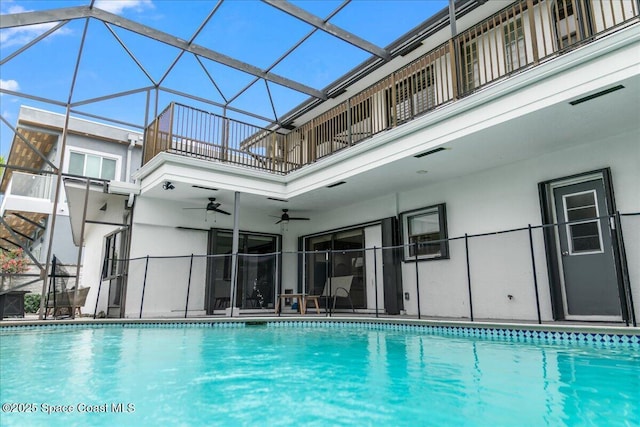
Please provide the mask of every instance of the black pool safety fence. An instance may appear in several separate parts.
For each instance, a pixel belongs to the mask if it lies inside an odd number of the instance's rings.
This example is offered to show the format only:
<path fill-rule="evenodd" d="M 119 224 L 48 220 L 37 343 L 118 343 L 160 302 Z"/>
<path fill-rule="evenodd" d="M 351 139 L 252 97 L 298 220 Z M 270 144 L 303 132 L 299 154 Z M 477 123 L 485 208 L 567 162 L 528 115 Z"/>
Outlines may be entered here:
<path fill-rule="evenodd" d="M 332 316 L 345 314 L 372 317 L 404 315 L 409 317 L 538 322 L 565 319 L 585 320 L 594 319 L 637 326 L 638 307 L 634 301 L 633 288 L 638 300 L 638 261 L 640 257 L 640 212 L 597 217 L 576 221 L 523 227 L 500 231 L 440 238 L 426 230 L 412 238 L 409 244 L 380 247 L 364 247 L 365 236 L 316 243 L 315 248 L 299 251 L 272 251 L 271 245 L 242 248 L 237 253 L 195 254 L 176 256 L 149 256 L 126 259 L 105 259 L 94 315 L 105 311 L 107 316 L 126 317 L 281 316 L 294 315 Z M 604 279 L 587 286 L 582 281 L 601 274 Z M 595 306 L 590 292 L 601 293 Z M 601 261 L 583 255 L 603 255 Z M 610 269 L 601 266 L 610 263 Z"/>

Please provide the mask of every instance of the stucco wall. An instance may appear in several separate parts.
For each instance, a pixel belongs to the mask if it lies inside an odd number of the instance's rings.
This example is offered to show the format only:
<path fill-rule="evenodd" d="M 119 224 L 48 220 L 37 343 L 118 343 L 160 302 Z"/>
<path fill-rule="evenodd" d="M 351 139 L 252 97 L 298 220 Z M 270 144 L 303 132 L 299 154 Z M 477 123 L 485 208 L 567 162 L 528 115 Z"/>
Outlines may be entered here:
<path fill-rule="evenodd" d="M 400 194 L 400 209 L 405 210 L 446 202 L 449 237 L 498 231 L 541 224 L 541 216 L 537 184 L 544 181 L 607 167 L 611 168 L 617 208 L 622 212 L 640 212 L 640 173 L 637 167 L 640 157 L 640 150 L 633 135 L 624 135 L 535 158 Z M 474 316 L 488 318 L 537 319 L 528 232 L 524 231 L 494 236 L 471 238 L 469 244 Z M 451 260 L 419 262 L 419 272 L 421 287 L 421 314 L 437 316 L 469 316 L 469 302 L 466 272 L 466 255 L 463 240 L 457 240 L 450 245 Z M 533 232 L 539 294 L 543 319 L 551 320 L 551 309 L 543 238 L 540 229 Z M 627 254 L 635 301 L 640 295 L 640 267 L 634 260 L 640 259 L 637 230 L 640 219 L 629 217 L 624 219 Z M 415 265 L 408 263 L 403 266 L 404 288 L 413 295 L 410 301 L 405 301 L 405 307 L 409 313 L 417 313 L 415 278 Z"/>
<path fill-rule="evenodd" d="M 332 211 L 311 213 L 312 222 L 292 222 L 283 234 L 283 250 L 297 251 L 299 236 L 381 219 L 405 211 L 446 202 L 449 238 L 541 224 L 538 182 L 607 167 L 611 168 L 617 206 L 621 212 L 639 212 L 640 152 L 634 135 L 622 135 L 458 178 L 340 208 Z M 475 318 L 527 319 L 535 320 L 537 316 L 528 231 L 469 239 L 469 247 L 473 306 Z M 182 230 L 175 226 L 202 228 L 233 228 L 233 221 L 231 216 L 205 214 L 199 210 L 184 210 L 183 205 L 157 199 L 139 198 L 136 206 L 132 257 L 151 255 L 184 255 L 206 253 L 207 232 Z M 426 316 L 469 317 L 465 243 L 462 239 L 450 243 L 450 260 L 418 262 L 421 314 Z M 179 266 L 169 262 L 155 265 L 153 275 L 147 278 L 147 293 L 145 297 L 145 313 L 171 315 L 184 308 L 189 261 L 183 260 Z M 544 245 L 541 230 L 534 230 L 533 237 L 542 320 L 552 320 Z M 640 219 L 625 217 L 623 221 L 628 259 L 635 301 L 640 301 L 640 267 L 632 260 L 640 258 L 640 246 L 637 239 Z M 280 230 L 271 219 L 261 213 L 244 209 L 240 216 L 240 228 L 244 230 L 278 234 Z M 404 303 L 408 314 L 417 314 L 416 263 L 408 262 L 402 265 L 404 290 L 411 298 Z M 199 264 L 193 271 L 189 309 L 203 309 L 205 269 Z M 127 313 L 138 313 L 141 290 L 142 263 L 131 269 Z M 297 279 L 297 267 L 292 256 L 283 268 L 283 285 L 291 288 Z M 231 211 L 233 206 L 224 206 Z"/>

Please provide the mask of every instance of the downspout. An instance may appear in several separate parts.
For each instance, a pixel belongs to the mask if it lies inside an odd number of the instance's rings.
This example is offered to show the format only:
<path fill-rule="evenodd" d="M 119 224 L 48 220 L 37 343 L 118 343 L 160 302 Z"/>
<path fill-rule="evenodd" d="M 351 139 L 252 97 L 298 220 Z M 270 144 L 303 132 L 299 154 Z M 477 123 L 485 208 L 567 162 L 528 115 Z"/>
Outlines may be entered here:
<path fill-rule="evenodd" d="M 131 182 L 131 172 L 132 152 L 134 147 L 136 146 L 138 138 L 136 135 L 130 134 L 128 135 L 129 145 L 127 151 L 126 163 L 125 178 L 125 182 Z"/>

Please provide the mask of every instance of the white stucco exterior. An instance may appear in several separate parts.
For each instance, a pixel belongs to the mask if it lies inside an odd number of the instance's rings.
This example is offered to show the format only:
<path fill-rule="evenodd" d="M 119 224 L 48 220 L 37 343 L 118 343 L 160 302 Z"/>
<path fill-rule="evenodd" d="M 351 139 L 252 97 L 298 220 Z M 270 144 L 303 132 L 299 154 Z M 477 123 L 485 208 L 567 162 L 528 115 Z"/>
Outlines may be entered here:
<path fill-rule="evenodd" d="M 282 265 L 278 275 L 282 289 L 304 290 L 297 255 L 301 238 L 357 226 L 364 228 L 364 245 L 368 250 L 382 246 L 381 222 L 387 218 L 398 218 L 406 211 L 445 204 L 450 257 L 444 259 L 400 262 L 402 305 L 407 314 L 436 317 L 469 318 L 472 304 L 474 318 L 536 321 L 538 299 L 541 321 L 554 321 L 548 247 L 540 228 L 543 218 L 539 184 L 593 171 L 610 170 L 616 209 L 624 214 L 640 213 L 640 133 L 636 111 L 640 82 L 640 26 L 633 25 L 490 86 L 477 92 L 286 175 L 278 175 L 223 163 L 160 153 L 136 174 L 138 190 L 133 212 L 125 317 L 139 317 L 144 286 L 144 317 L 181 317 L 187 307 L 188 316 L 205 314 L 208 238 L 210 229 L 233 230 L 235 217 L 205 211 L 206 199 L 214 197 L 224 210 L 234 212 L 234 194 L 239 192 L 239 231 L 281 235 Z M 637 216 L 623 216 L 622 223 L 631 292 L 637 309 L 640 293 L 640 221 Z M 374 299 L 373 251 L 367 253 L 366 308 L 361 311 L 372 311 Z M 312 220 L 289 223 L 283 230 L 273 217 L 285 208 Z M 622 89 L 600 98 L 574 105 L 570 102 L 617 85 Z M 377 252 L 379 299 L 383 298 L 383 256 Z M 437 148 L 445 150 L 417 159 L 413 156 Z M 502 232 L 513 228 L 521 231 L 473 237 L 477 234 Z M 342 181 L 346 184 L 332 189 L 326 186 Z M 536 297 L 532 254 L 535 259 Z M 534 226 L 530 243 L 528 225 Z M 168 181 L 175 189 L 162 189 Z"/>

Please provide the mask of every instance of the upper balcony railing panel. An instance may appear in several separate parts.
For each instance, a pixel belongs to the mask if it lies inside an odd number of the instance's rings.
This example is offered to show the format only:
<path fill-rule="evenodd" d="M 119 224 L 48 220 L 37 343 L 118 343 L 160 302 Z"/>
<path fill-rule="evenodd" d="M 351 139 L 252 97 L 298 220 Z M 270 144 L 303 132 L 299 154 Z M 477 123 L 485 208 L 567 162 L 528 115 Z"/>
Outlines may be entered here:
<path fill-rule="evenodd" d="M 6 192 L 5 196 L 17 196 L 41 199 L 49 201 L 53 201 L 54 185 L 54 177 L 50 175 L 38 175 L 19 172 L 13 172 L 8 188 Z"/>
<path fill-rule="evenodd" d="M 273 172 L 284 174 L 363 141 L 382 131 L 399 126 L 434 109 L 468 95 L 479 89 L 593 40 L 617 27 L 638 22 L 639 8 L 637 0 L 520 0 L 465 30 L 450 40 L 338 105 L 296 128 L 286 135 L 181 105 L 172 103 L 146 130 L 144 164 L 162 151 L 193 157 L 226 162 Z"/>
<path fill-rule="evenodd" d="M 285 174 L 292 168 L 283 161 L 284 135 L 262 128 L 176 103 L 171 103 L 152 123 L 145 132 L 144 164 L 161 151 L 209 160 L 216 160 Z"/>
<path fill-rule="evenodd" d="M 0 205 L 0 216 L 4 215 L 6 210 L 42 213 L 50 213 L 52 208 L 55 187 L 56 177 L 52 175 L 37 175 L 13 171 L 11 179 L 6 189 L 4 196 Z"/>

